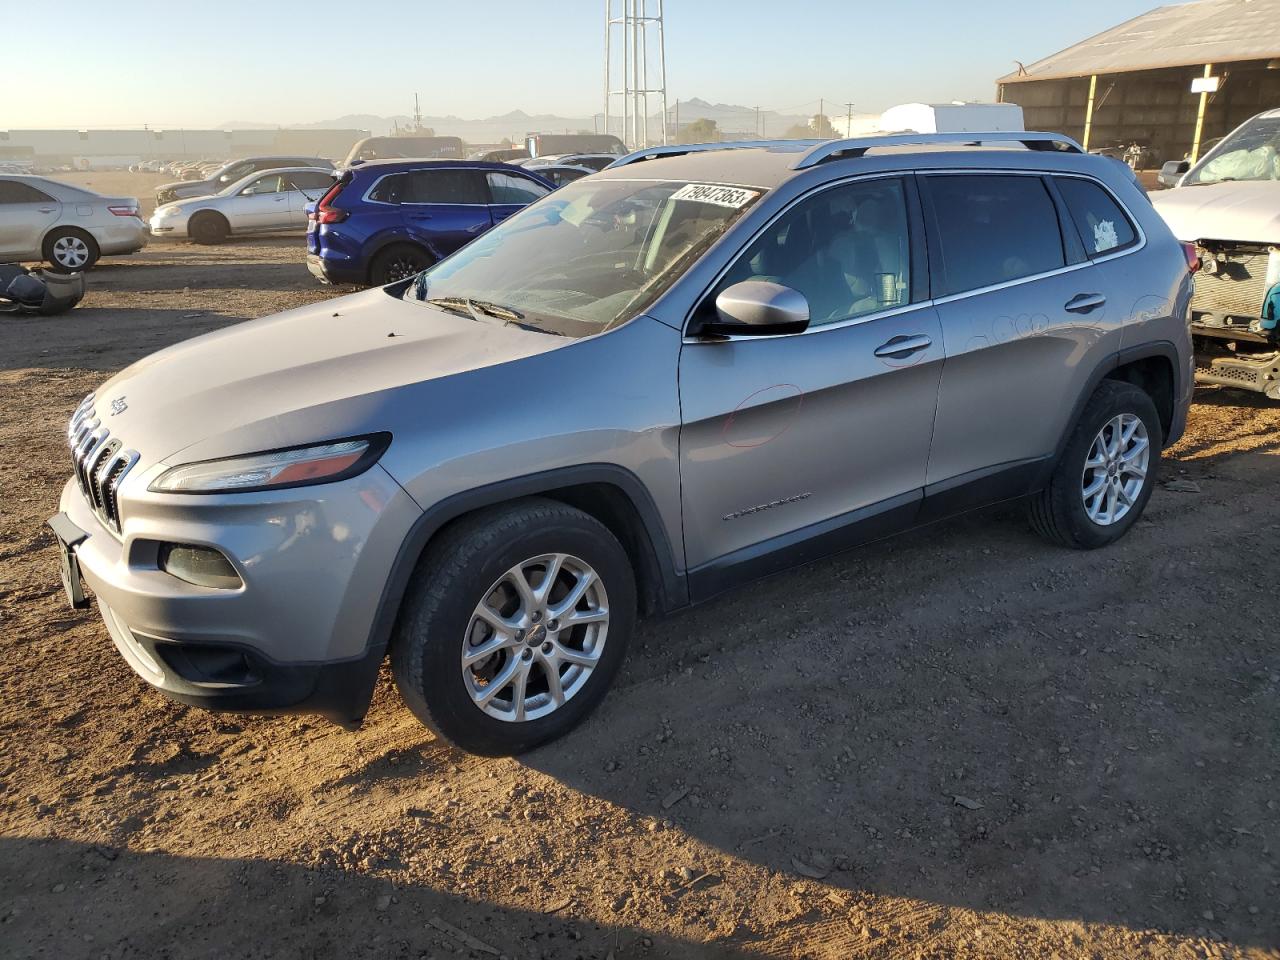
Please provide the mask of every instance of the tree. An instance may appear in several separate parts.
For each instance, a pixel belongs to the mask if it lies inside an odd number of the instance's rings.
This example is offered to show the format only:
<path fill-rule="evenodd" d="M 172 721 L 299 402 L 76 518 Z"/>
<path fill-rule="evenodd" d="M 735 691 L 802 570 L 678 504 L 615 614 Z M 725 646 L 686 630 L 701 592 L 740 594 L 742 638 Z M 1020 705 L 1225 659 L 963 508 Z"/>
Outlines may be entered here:
<path fill-rule="evenodd" d="M 825 115 L 819 114 L 812 117 L 807 124 L 795 124 L 788 129 L 783 136 L 787 139 L 834 139 L 837 135 L 832 127 L 829 118 Z"/>
<path fill-rule="evenodd" d="M 677 132 L 677 142 L 682 144 L 712 142 L 718 142 L 720 138 L 716 121 L 709 118 L 699 118 L 681 127 Z"/>

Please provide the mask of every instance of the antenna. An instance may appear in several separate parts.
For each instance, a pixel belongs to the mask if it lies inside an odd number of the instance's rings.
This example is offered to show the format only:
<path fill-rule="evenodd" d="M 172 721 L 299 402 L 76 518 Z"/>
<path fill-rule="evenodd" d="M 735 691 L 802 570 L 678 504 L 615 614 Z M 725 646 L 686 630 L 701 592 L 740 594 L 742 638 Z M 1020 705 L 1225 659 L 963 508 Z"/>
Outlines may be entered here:
<path fill-rule="evenodd" d="M 663 0 L 605 0 L 604 103 L 604 133 L 615 133 L 634 150 L 656 144 L 667 144 L 668 134 L 664 33 L 663 26 Z M 654 136 L 650 129 L 651 118 L 650 95 L 660 99 L 660 135 Z M 621 116 L 614 108 L 616 98 L 621 98 Z M 656 85 L 650 86 L 650 70 L 655 74 Z"/>

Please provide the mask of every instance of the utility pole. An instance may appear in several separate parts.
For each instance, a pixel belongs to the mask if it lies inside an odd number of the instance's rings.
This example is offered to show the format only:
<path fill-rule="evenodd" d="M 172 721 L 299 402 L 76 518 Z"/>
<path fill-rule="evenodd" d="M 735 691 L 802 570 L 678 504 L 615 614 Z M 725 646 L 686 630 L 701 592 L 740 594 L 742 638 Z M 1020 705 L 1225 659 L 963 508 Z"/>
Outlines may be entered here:
<path fill-rule="evenodd" d="M 663 0 L 605 0 L 604 129 L 609 133 L 613 99 L 621 97 L 621 137 L 634 150 L 650 145 L 650 95 L 661 99 L 662 142 L 666 141 L 668 111 L 666 93 L 665 49 L 663 39 Z M 621 85 L 617 84 L 614 65 L 618 48 L 621 54 Z M 655 42 L 654 57 L 649 50 L 650 39 Z M 652 86 L 651 78 L 656 74 L 657 84 Z"/>
<path fill-rule="evenodd" d="M 845 137 L 848 138 L 852 137 L 852 115 L 853 101 L 846 104 L 848 109 L 847 119 L 847 123 Z"/>
<path fill-rule="evenodd" d="M 760 105 L 754 106 L 755 116 L 754 133 L 757 138 L 761 136 L 760 123 Z"/>
<path fill-rule="evenodd" d="M 673 135 L 674 135 L 675 142 L 679 143 L 679 136 L 680 138 L 679 129 L 680 124 L 679 117 L 679 101 L 678 98 L 675 102 L 675 118 Z"/>
<path fill-rule="evenodd" d="M 820 97 L 818 115 L 816 121 L 816 131 L 820 140 L 822 137 L 821 123 L 824 115 L 824 99 Z"/>

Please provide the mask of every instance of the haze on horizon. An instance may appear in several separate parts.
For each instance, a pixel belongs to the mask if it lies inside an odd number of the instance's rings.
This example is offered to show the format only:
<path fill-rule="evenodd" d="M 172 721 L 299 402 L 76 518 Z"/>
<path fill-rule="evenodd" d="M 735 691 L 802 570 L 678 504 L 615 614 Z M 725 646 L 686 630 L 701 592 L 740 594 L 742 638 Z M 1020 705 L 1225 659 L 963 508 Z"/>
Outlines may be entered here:
<path fill-rule="evenodd" d="M 406 5 L 375 0 L 357 6 L 332 0 L 232 0 L 179 7 L 125 0 L 74 0 L 59 11 L 76 29 L 57 33 L 55 61 L 45 43 L 12 44 L 5 54 L 0 128 L 218 127 L 231 121 L 283 125 L 323 122 L 348 114 L 410 115 L 416 91 L 424 115 L 478 119 L 519 111 L 588 118 L 602 109 L 603 4 L 597 0 L 558 0 L 552 16 L 544 5 L 495 0 L 482 4 L 429 0 L 406 16 Z M 1081 0 L 1073 4 L 1031 6 L 1016 0 L 974 0 L 964 5 L 914 0 L 882 4 L 812 0 L 791 4 L 761 1 L 665 0 L 668 100 L 693 97 L 787 113 L 812 113 L 824 97 L 830 113 L 880 111 L 896 102 L 993 98 L 995 79 L 1005 73 L 1152 8 L 1155 0 Z M 0 10 L 10 22 L 38 14 L 19 0 L 0 0 Z"/>

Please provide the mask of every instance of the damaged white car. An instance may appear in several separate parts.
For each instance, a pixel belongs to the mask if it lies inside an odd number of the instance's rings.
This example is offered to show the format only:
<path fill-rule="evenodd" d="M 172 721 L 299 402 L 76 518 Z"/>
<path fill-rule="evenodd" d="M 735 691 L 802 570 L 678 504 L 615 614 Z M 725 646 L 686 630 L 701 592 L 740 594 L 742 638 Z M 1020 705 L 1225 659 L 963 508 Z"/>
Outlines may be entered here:
<path fill-rule="evenodd" d="M 1258 391 L 1273 399 L 1280 399 L 1280 143 L 1280 108 L 1256 115 L 1232 132 L 1190 169 L 1185 169 L 1185 161 L 1167 163 L 1165 174 L 1183 173 L 1175 189 L 1153 193 L 1152 202 L 1179 239 L 1196 245 L 1201 267 L 1195 275 L 1195 292 L 1192 304 L 1192 333 L 1195 341 L 1197 380 Z"/>

